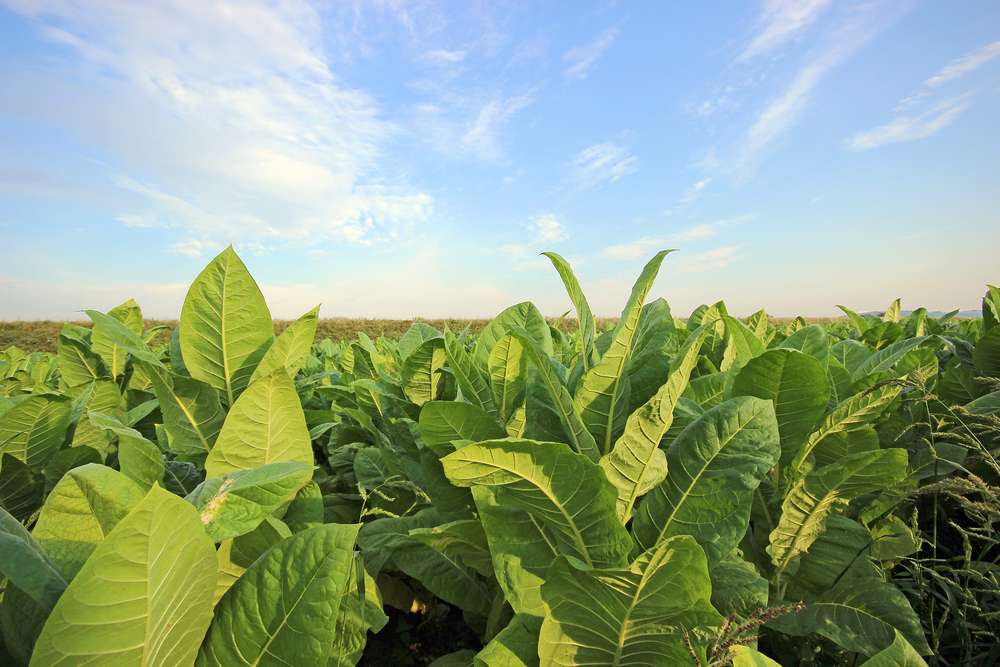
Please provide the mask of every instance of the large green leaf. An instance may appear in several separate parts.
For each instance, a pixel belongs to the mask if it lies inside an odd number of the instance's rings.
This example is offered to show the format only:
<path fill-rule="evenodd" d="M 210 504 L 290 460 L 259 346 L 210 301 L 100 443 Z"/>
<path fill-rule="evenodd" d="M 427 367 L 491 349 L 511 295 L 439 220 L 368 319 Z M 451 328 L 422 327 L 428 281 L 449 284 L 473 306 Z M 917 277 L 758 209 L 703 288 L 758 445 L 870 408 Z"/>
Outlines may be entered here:
<path fill-rule="evenodd" d="M 512 334 L 523 346 L 536 371 L 532 381 L 538 388 L 537 393 L 530 399 L 528 418 L 530 428 L 532 420 L 538 419 L 537 411 L 543 410 L 550 414 L 554 414 L 563 431 L 565 440 L 576 451 L 585 455 L 592 460 L 597 460 L 599 453 L 595 440 L 584 424 L 567 389 L 555 368 L 555 362 L 531 338 L 525 331 L 514 329 Z"/>
<path fill-rule="evenodd" d="M 727 315 L 722 315 L 722 321 L 724 326 L 725 346 L 719 369 L 723 371 L 733 370 L 741 368 L 752 359 L 764 352 L 764 345 L 752 330 L 741 321 Z"/>
<path fill-rule="evenodd" d="M 501 421 L 507 423 L 516 410 L 524 403 L 527 374 L 527 357 L 522 343 L 511 333 L 507 333 L 497 341 L 488 358 L 488 372 L 492 391 Z"/>
<path fill-rule="evenodd" d="M 576 388 L 574 402 L 576 409 L 587 429 L 593 436 L 601 455 L 609 452 L 617 434 L 619 417 L 624 424 L 623 405 L 626 384 L 623 380 L 625 367 L 631 354 L 643 302 L 652 286 L 664 258 L 670 250 L 665 250 L 658 253 L 646 264 L 635 284 L 615 329 L 610 346 L 598 362 L 583 375 Z"/>
<path fill-rule="evenodd" d="M 482 442 L 464 447 L 442 459 L 445 473 L 453 485 L 465 487 L 481 486 L 495 489 L 500 502 L 527 512 L 542 525 L 560 552 L 595 567 L 620 565 L 631 546 L 631 541 L 615 511 L 616 493 L 599 466 L 562 443 L 549 443 L 509 439 Z"/>
<path fill-rule="evenodd" d="M 35 539 L 39 542 L 67 580 L 72 579 L 97 546 L 143 497 L 143 489 L 123 474 L 100 464 L 92 463 L 71 470 L 57 483 L 43 505 L 33 532 Z"/>
<path fill-rule="evenodd" d="M 377 633 L 387 624 L 388 618 L 383 611 L 383 603 L 375 580 L 363 570 L 358 574 L 359 565 L 356 560 L 349 576 L 349 585 L 341 602 L 336 621 L 336 638 L 332 652 L 327 663 L 327 667 L 353 667 L 362 656 L 367 640 L 368 632 Z M 363 590 L 358 589 L 361 581 Z"/>
<path fill-rule="evenodd" d="M 187 498 L 196 508 L 207 533 L 217 542 L 251 532 L 268 516 L 282 506 L 292 501 L 298 491 L 312 478 L 312 465 L 300 462 L 287 461 L 267 464 L 251 470 L 235 470 L 221 477 L 209 479 L 198 485 Z"/>
<path fill-rule="evenodd" d="M 897 629 L 893 643 L 866 661 L 859 667 L 927 667 L 927 664 L 919 654 Z"/>
<path fill-rule="evenodd" d="M 41 395 L 33 395 L 19 402 L 0 416 L 0 454 L 8 454 L 27 464 L 31 469 L 39 470 L 62 445 L 70 424 L 71 402 L 64 397 Z"/>
<path fill-rule="evenodd" d="M 316 335 L 319 310 L 320 306 L 316 306 L 286 328 L 274 341 L 253 372 L 250 379 L 251 383 L 257 379 L 269 375 L 279 368 L 283 368 L 290 378 L 294 379 L 299 371 L 305 364 Z"/>
<path fill-rule="evenodd" d="M 690 536 L 676 536 L 644 553 L 626 569 L 578 570 L 564 559 L 557 560 L 542 587 L 542 594 L 549 609 L 539 635 L 539 656 L 541 666 L 609 665 L 670 665 L 689 664 L 693 661 L 685 640 L 685 633 L 722 624 L 723 620 L 710 604 L 711 585 L 705 554 Z M 704 648 L 696 647 L 698 652 L 704 660 Z"/>
<path fill-rule="evenodd" d="M 194 379 L 146 367 L 157 397 L 171 451 L 182 456 L 205 456 L 211 449 L 223 425 L 225 414 L 220 404 L 218 391 L 209 385 Z"/>
<path fill-rule="evenodd" d="M 0 575 L 8 580 L 8 585 L 16 587 L 25 593 L 37 604 L 47 610 L 52 608 L 66 587 L 67 582 L 26 528 L 15 518 L 0 507 Z"/>
<path fill-rule="evenodd" d="M 658 447 L 672 424 L 674 409 L 686 387 L 691 373 L 697 363 L 698 357 L 706 332 L 701 328 L 690 338 L 674 360 L 672 368 L 666 380 L 655 394 L 640 408 L 629 416 L 623 434 L 616 442 L 611 452 L 601 458 L 600 463 L 607 477 L 617 489 L 618 495 L 617 505 L 619 514 L 626 522 L 630 519 L 635 504 L 641 496 L 663 481 L 667 473 L 667 463 L 665 453 Z"/>
<path fill-rule="evenodd" d="M 77 387 L 85 385 L 99 378 L 107 377 L 107 372 L 100 357 L 91 350 L 86 341 L 76 336 L 70 328 L 77 325 L 66 324 L 59 335 L 57 349 L 58 363 L 60 378 L 60 388 L 69 392 Z"/>
<path fill-rule="evenodd" d="M 579 332 L 576 340 L 576 344 L 584 370 L 588 370 L 595 360 L 596 323 L 586 298 L 579 283 L 568 262 L 558 254 L 552 251 L 541 253 L 549 259 L 558 273 L 576 310 L 579 326 Z"/>
<path fill-rule="evenodd" d="M 478 335 L 472 356 L 473 360 L 478 367 L 483 370 L 487 368 L 489 356 L 498 341 L 513 329 L 520 329 L 528 332 L 530 338 L 538 344 L 545 353 L 550 355 L 554 352 L 548 324 L 536 306 L 530 302 L 523 302 L 509 307 L 496 316 Z"/>
<path fill-rule="evenodd" d="M 440 369 L 446 364 L 446 356 L 443 339 L 439 337 L 426 340 L 414 350 L 410 354 L 403 362 L 401 370 L 402 387 L 406 396 L 417 405 L 422 405 L 434 399 L 437 395 L 441 377 Z"/>
<path fill-rule="evenodd" d="M 32 656 L 31 665 L 142 665 L 170 667 L 192 663 L 212 616 L 212 592 L 215 576 L 215 554 L 211 542 L 203 531 L 193 508 L 181 499 L 155 486 L 97 547 L 57 603 L 43 629 Z"/>
<path fill-rule="evenodd" d="M 815 449 L 826 438 L 834 434 L 849 432 L 860 429 L 874 421 L 882 412 L 901 392 L 901 387 L 892 385 L 887 385 L 852 396 L 839 403 L 819 424 L 809 435 L 792 461 L 789 468 L 793 476 L 798 475 L 805 471 L 807 462 Z"/>
<path fill-rule="evenodd" d="M 485 373 L 476 365 L 462 342 L 452 333 L 446 329 L 444 333 L 446 355 L 451 372 L 455 379 L 463 399 L 483 410 L 493 418 L 499 420 L 499 413 L 496 407 Z"/>
<path fill-rule="evenodd" d="M 976 344 L 973 356 L 974 364 L 977 371 L 989 376 L 1000 377 L 1000 326 L 994 326 L 982 336 Z"/>
<path fill-rule="evenodd" d="M 165 471 L 165 461 L 159 448 L 137 431 L 123 424 L 113 417 L 94 412 L 90 412 L 87 417 L 91 424 L 115 435 L 118 439 L 119 469 L 147 492 L 155 483 L 162 483 Z"/>
<path fill-rule="evenodd" d="M 831 589 L 816 599 L 808 601 L 802 610 L 772 619 L 768 625 L 787 634 L 798 637 L 816 633 L 848 650 L 871 656 L 876 654 L 892 644 L 898 630 L 921 655 L 929 655 L 931 651 L 924 636 L 920 621 L 910 606 L 906 596 L 893 585 L 869 573 L 866 564 L 859 564 L 857 573 L 853 568 Z"/>
<path fill-rule="evenodd" d="M 472 404 L 458 401 L 432 401 L 423 405 L 419 417 L 419 429 L 422 438 L 427 447 L 442 456 L 452 451 L 451 443 L 455 441 L 483 441 L 503 438 L 505 434 L 497 421 L 480 408 Z"/>
<path fill-rule="evenodd" d="M 204 465 L 208 477 L 218 477 L 228 472 L 255 468 L 265 464 L 282 461 L 299 461 L 313 465 L 312 446 L 301 403 L 292 381 L 284 370 L 280 369 L 270 375 L 259 379 L 249 386 L 229 411 L 217 440 Z"/>
<path fill-rule="evenodd" d="M 710 561 L 715 562 L 730 553 L 741 540 L 747 529 L 753 493 L 769 470 L 777 463 L 780 454 L 778 430 L 772 402 L 752 397 L 738 397 L 725 402 L 708 411 L 684 431 L 667 451 L 668 471 L 666 479 L 643 498 L 633 521 L 633 532 L 640 545 L 649 549 L 672 535 L 692 535 L 704 549 Z"/>
<path fill-rule="evenodd" d="M 353 549 L 359 525 L 326 524 L 301 532 L 276 545 L 250 566 L 221 599 L 198 656 L 196 665 L 227 667 L 234 665 L 324 665 L 332 653 L 337 638 L 337 621 L 342 601 L 349 588 L 354 558 Z"/>
<path fill-rule="evenodd" d="M 127 353 L 116 341 L 114 335 L 109 335 L 106 326 L 95 322 L 92 335 L 92 350 L 100 356 L 111 375 L 116 378 L 124 373 Z M 141 336 L 143 332 L 143 317 L 139 306 L 133 299 L 129 300 L 109 310 L 107 315 L 121 322 L 126 328 L 137 336 Z"/>
<path fill-rule="evenodd" d="M 537 651 L 538 637 L 540 629 L 540 618 L 520 614 L 514 616 L 505 628 L 498 633 L 474 658 L 474 667 L 535 667 L 539 664 Z"/>
<path fill-rule="evenodd" d="M 742 645 L 737 645 L 729 649 L 733 667 L 782 667 L 779 663 L 750 647 Z"/>
<path fill-rule="evenodd" d="M 224 392 L 230 405 L 247 385 L 254 370 L 273 341 L 273 324 L 269 310 L 257 284 L 230 245 L 210 262 L 191 285 L 184 301 L 179 322 L 179 341 L 184 363 L 192 376 Z"/>
<path fill-rule="evenodd" d="M 806 551 L 825 530 L 828 517 L 852 499 L 863 494 L 880 491 L 902 480 L 907 473 L 907 452 L 902 449 L 888 449 L 872 452 L 864 452 L 850 456 L 837 463 L 814 470 L 796 483 L 786 495 L 782 504 L 782 513 L 777 526 L 770 536 L 770 546 L 768 550 L 779 576 Z"/>
<path fill-rule="evenodd" d="M 727 616 L 733 614 L 745 619 L 754 612 L 768 606 L 769 598 L 769 584 L 757 571 L 754 565 L 744 560 L 736 554 L 732 554 L 717 562 L 710 570 L 712 585 L 712 603 L 716 610 Z"/>
<path fill-rule="evenodd" d="M 94 339 L 104 341 L 109 353 L 113 352 L 116 357 L 128 354 L 151 365 L 158 366 L 162 364 L 157 353 L 151 351 L 142 336 L 141 331 L 137 332 L 124 322 L 111 315 L 94 310 L 85 310 L 86 314 L 94 323 Z"/>
<path fill-rule="evenodd" d="M 802 443 L 825 412 L 829 397 L 829 387 L 825 368 L 813 357 L 793 349 L 774 349 L 752 359 L 741 369 L 734 382 L 732 391 L 734 395 L 754 396 L 773 401 L 780 436 L 782 464 L 787 464 L 798 452 Z"/>

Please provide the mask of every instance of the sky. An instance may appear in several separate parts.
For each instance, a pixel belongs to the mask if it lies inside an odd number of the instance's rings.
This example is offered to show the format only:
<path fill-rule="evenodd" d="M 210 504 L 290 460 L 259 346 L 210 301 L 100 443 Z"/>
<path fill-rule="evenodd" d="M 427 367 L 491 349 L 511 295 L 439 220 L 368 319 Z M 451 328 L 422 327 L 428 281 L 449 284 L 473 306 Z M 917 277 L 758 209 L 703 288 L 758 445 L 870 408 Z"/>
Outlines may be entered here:
<path fill-rule="evenodd" d="M 232 242 L 259 283 L 276 318 L 293 318 L 321 302 L 323 317 L 490 317 L 513 303 L 529 299 L 551 316 L 572 308 L 557 275 L 540 251 L 555 250 L 571 261 L 596 314 L 617 315 L 643 263 L 659 249 L 673 247 L 650 296 L 667 298 L 676 315 L 723 298 L 734 314 L 829 315 L 840 303 L 861 311 L 884 308 L 893 298 L 934 310 L 977 307 L 986 283 L 1000 283 L 1000 2 L 769 0 L 762 2 L 408 2 L 398 1 L 274 2 L 0 0 L 0 319 L 80 319 L 85 308 L 107 309 L 134 296 L 149 317 L 176 318 L 188 284 L 215 254 Z"/>

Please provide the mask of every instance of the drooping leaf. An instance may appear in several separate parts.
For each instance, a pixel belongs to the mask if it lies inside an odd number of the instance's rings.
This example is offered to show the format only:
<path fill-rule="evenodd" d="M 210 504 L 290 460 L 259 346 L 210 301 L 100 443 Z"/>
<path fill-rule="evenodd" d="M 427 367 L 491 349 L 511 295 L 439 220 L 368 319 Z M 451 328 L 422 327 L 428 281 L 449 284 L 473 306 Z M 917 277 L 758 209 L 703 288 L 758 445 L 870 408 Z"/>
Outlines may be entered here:
<path fill-rule="evenodd" d="M 0 576 L 6 578 L 9 586 L 16 587 L 45 610 L 51 610 L 66 587 L 67 582 L 26 528 L 14 517 L 0 507 Z"/>
<path fill-rule="evenodd" d="M 209 536 L 218 541 L 248 533 L 255 529 L 264 519 L 281 506 L 291 501 L 312 476 L 312 466 L 303 462 L 286 461 L 262 465 L 256 469 L 231 471 L 223 476 L 207 479 L 192 491 L 187 498 L 198 510 L 200 520 Z"/>
<path fill-rule="evenodd" d="M 483 370 L 487 368 L 489 355 L 499 340 L 513 329 L 518 329 L 528 332 L 529 337 L 549 356 L 554 352 L 548 324 L 537 308 L 530 302 L 522 302 L 506 309 L 496 316 L 478 335 L 472 355 L 472 359 L 476 366 Z"/>
<path fill-rule="evenodd" d="M 218 437 L 205 462 L 205 469 L 208 477 L 217 477 L 236 470 L 245 470 L 280 461 L 298 461 L 313 465 L 313 456 L 311 442 L 300 400 L 291 379 L 280 369 L 270 375 L 259 379 L 249 386 L 229 411 Z"/>
<path fill-rule="evenodd" d="M 514 616 L 505 628 L 498 633 L 474 658 L 474 667 L 537 667 L 539 663 L 537 648 L 541 620 L 536 617 L 518 614 Z"/>
<path fill-rule="evenodd" d="M 779 663 L 752 648 L 742 645 L 737 645 L 729 649 L 733 667 L 782 667 Z"/>
<path fill-rule="evenodd" d="M 480 408 L 472 404 L 458 401 L 430 401 L 422 407 L 419 417 L 419 429 L 423 440 L 427 447 L 442 456 L 452 451 L 451 442 L 462 440 L 475 442 L 503 438 L 505 434 L 498 422 Z"/>
<path fill-rule="evenodd" d="M 782 514 L 777 526 L 771 534 L 768 551 L 779 575 L 800 557 L 825 530 L 828 517 L 852 499 L 863 494 L 882 490 L 904 479 L 907 469 L 907 452 L 902 449 L 886 449 L 873 452 L 864 452 L 850 456 L 837 463 L 814 470 L 796 483 L 787 494 L 782 504 Z"/>
<path fill-rule="evenodd" d="M 737 555 L 732 554 L 717 562 L 710 570 L 712 586 L 711 600 L 715 609 L 725 615 L 735 614 L 744 619 L 755 611 L 768 606 L 769 598 L 769 588 L 767 580 L 759 574 L 754 566 Z"/>
<path fill-rule="evenodd" d="M 59 481 L 46 499 L 32 533 L 67 580 L 73 578 L 94 550 L 123 518 L 139 503 L 145 493 L 141 487 L 123 474 L 100 464 L 91 463 L 71 470 Z"/>
<path fill-rule="evenodd" d="M 92 350 L 100 356 L 111 375 L 116 378 L 124 374 L 127 351 L 115 340 L 115 336 L 104 325 L 95 322 L 92 335 Z M 107 315 L 119 321 L 130 331 L 140 337 L 143 331 L 143 317 L 139 307 L 133 298 L 109 310 Z"/>
<path fill-rule="evenodd" d="M 789 466 L 792 474 L 801 474 L 805 469 L 805 465 L 816 448 L 825 438 L 835 433 L 848 432 L 859 429 L 873 422 L 882 412 L 901 392 L 901 386 L 887 385 L 848 398 L 837 405 L 808 436 Z"/>
<path fill-rule="evenodd" d="M 337 618 L 352 575 L 353 549 L 359 525 L 326 524 L 296 534 L 271 549 L 249 567 L 220 600 L 196 661 L 199 667 L 245 664 L 251 665 L 326 664 L 337 639 Z"/>
<path fill-rule="evenodd" d="M 89 421 L 97 427 L 114 434 L 118 439 L 118 453 L 120 471 L 137 483 L 145 492 L 156 483 L 162 483 L 165 471 L 165 461 L 158 447 L 135 430 L 126 426 L 116 419 L 99 413 L 91 412 L 88 416 Z"/>
<path fill-rule="evenodd" d="M 211 449 L 222 427 L 225 415 L 220 404 L 217 390 L 205 383 L 184 376 L 157 372 L 152 368 L 150 376 L 164 421 L 163 426 L 169 438 L 169 446 L 174 453 L 184 456 L 205 456 Z"/>
<path fill-rule="evenodd" d="M 709 410 L 683 432 L 667 451 L 668 473 L 666 479 L 642 499 L 633 522 L 633 532 L 640 545 L 649 549 L 672 535 L 693 535 L 713 563 L 732 552 L 747 529 L 753 493 L 769 470 L 777 463 L 780 452 L 777 423 L 772 402 L 752 397 L 737 397 Z"/>
<path fill-rule="evenodd" d="M 829 397 L 829 388 L 825 369 L 816 359 L 799 351 L 788 349 L 774 349 L 766 352 L 748 362 L 737 375 L 732 390 L 734 395 L 754 396 L 773 401 L 781 443 L 781 462 L 786 464 L 794 458 L 805 439 L 825 413 Z"/>
<path fill-rule="evenodd" d="M 549 610 L 543 622 L 539 637 L 540 665 L 647 665 L 688 664 L 692 660 L 683 632 L 720 625 L 723 619 L 710 604 L 711 586 L 705 554 L 690 536 L 677 536 L 664 541 L 654 549 L 645 552 L 627 568 L 607 570 L 578 570 L 564 559 L 557 560 L 542 587 L 542 593 Z"/>
<path fill-rule="evenodd" d="M 631 541 L 615 511 L 616 493 L 614 487 L 606 480 L 600 467 L 562 443 L 548 443 L 509 439 L 483 442 L 466 446 L 442 459 L 446 475 L 453 484 L 464 487 L 482 486 L 494 489 L 500 502 L 527 512 L 544 527 L 561 552 L 595 567 L 620 565 L 631 547 Z"/>
<path fill-rule="evenodd" d="M 172 666 L 192 663 L 212 616 L 211 598 L 215 575 L 215 553 L 192 508 L 181 499 L 155 486 L 96 548 L 54 608 L 41 633 L 32 656 L 31 665 L 79 664 Z"/>
<path fill-rule="evenodd" d="M 230 245 L 211 261 L 193 282 L 185 298 L 179 322 L 179 341 L 184 363 L 191 376 L 225 393 L 228 402 L 231 406 L 249 382 L 251 375 L 273 341 L 273 324 L 270 312 L 256 283 Z"/>
<path fill-rule="evenodd" d="M 919 654 L 897 629 L 892 644 L 873 656 L 868 660 L 861 664 L 861 667 L 927 667 L 927 664 Z"/>

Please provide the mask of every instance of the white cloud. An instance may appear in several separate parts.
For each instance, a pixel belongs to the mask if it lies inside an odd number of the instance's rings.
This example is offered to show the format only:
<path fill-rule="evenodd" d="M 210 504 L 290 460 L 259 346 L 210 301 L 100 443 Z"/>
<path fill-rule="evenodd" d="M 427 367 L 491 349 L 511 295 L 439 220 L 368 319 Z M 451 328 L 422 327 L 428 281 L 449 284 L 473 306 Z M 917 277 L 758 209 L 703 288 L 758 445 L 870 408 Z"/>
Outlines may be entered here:
<path fill-rule="evenodd" d="M 966 55 L 951 62 L 925 81 L 924 85 L 931 87 L 936 87 L 962 77 L 984 65 L 995 58 L 1000 57 L 1000 41 L 995 41 L 975 52 Z"/>
<path fill-rule="evenodd" d="M 528 226 L 530 231 L 532 231 L 537 242 L 542 243 L 556 243 L 568 239 L 569 235 L 565 228 L 555 214 L 544 214 L 536 217 L 530 221 Z"/>
<path fill-rule="evenodd" d="M 606 183 L 613 183 L 638 170 L 638 159 L 629 153 L 627 149 L 613 142 L 605 142 L 584 148 L 575 158 L 571 167 L 571 175 L 574 182 L 581 187 L 590 188 Z"/>
<path fill-rule="evenodd" d="M 565 76 L 572 79 L 585 79 L 593 66 L 600 58 L 614 43 L 618 35 L 617 29 L 611 28 L 602 33 L 589 43 L 571 49 L 564 54 L 562 59 L 567 66 L 564 72 Z"/>
<path fill-rule="evenodd" d="M 661 236 L 646 236 L 631 242 L 608 246 L 601 251 L 602 255 L 610 259 L 622 261 L 633 261 L 647 258 L 658 250 L 681 244 L 702 241 L 716 237 L 720 228 L 744 223 L 756 218 L 756 214 L 748 213 L 705 223 L 701 223 L 677 232 Z"/>
<path fill-rule="evenodd" d="M 380 169 L 380 153 L 396 128 L 382 119 L 378 105 L 366 91 L 346 87 L 337 77 L 327 58 L 320 12 L 308 2 L 281 2 L 85 5 L 57 0 L 13 3 L 12 9 L 34 20 L 45 36 L 75 51 L 75 56 L 26 74 L 18 96 L 0 94 L 0 104 L 68 131 L 118 165 L 127 165 L 108 197 L 120 207 L 119 221 L 138 221 L 181 229 L 192 238 L 215 243 L 236 237 L 263 242 L 350 239 L 375 242 L 428 218 L 430 198 L 402 181 L 385 177 Z"/>
<path fill-rule="evenodd" d="M 201 241 L 197 239 L 192 239 L 176 243 L 171 246 L 171 251 L 176 254 L 188 257 L 195 258 L 200 257 L 205 249 L 205 244 Z"/>
<path fill-rule="evenodd" d="M 866 151 L 889 144 L 918 140 L 932 136 L 954 122 L 971 104 L 971 98 L 966 95 L 942 103 L 918 115 L 900 116 L 883 125 L 855 135 L 847 143 L 849 149 L 855 151 Z"/>
<path fill-rule="evenodd" d="M 765 0 L 761 15 L 758 20 L 758 28 L 757 33 L 740 56 L 740 60 L 746 60 L 769 52 L 793 39 L 814 22 L 830 4 L 830 0 Z"/>
<path fill-rule="evenodd" d="M 682 204 L 692 203 L 699 198 L 707 186 L 711 183 L 712 179 L 710 176 L 693 183 L 685 192 L 681 199 Z"/>
<path fill-rule="evenodd" d="M 461 143 L 465 150 L 477 157 L 484 160 L 495 160 L 500 158 L 503 154 L 500 143 L 500 136 L 502 131 L 514 115 L 531 104 L 533 100 L 530 96 L 523 95 L 500 99 L 494 99 L 484 104 L 461 138 Z"/>
<path fill-rule="evenodd" d="M 718 270 L 726 267 L 738 257 L 738 246 L 723 246 L 697 254 L 688 256 L 680 254 L 670 266 L 680 273 L 692 273 Z"/>
<path fill-rule="evenodd" d="M 421 54 L 420 59 L 425 62 L 435 65 L 442 65 L 455 64 L 461 62 L 466 58 L 466 51 L 456 50 L 436 49 L 426 51 Z"/>

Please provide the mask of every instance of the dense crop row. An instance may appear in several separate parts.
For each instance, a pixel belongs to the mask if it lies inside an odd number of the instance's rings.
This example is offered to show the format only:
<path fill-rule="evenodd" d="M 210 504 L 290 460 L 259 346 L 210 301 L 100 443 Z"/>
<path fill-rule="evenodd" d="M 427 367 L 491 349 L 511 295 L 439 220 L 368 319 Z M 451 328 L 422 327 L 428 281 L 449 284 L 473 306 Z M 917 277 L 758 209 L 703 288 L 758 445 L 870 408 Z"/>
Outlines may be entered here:
<path fill-rule="evenodd" d="M 701 307 L 681 323 L 662 299 L 644 304 L 666 252 L 646 264 L 615 327 L 600 331 L 568 263 L 549 253 L 577 311 L 579 327 L 569 335 L 550 325 L 530 302 L 509 307 L 476 336 L 417 323 L 397 339 L 316 340 L 317 308 L 276 336 L 265 299 L 238 256 L 228 248 L 207 266 L 188 291 L 178 328 L 163 346 L 132 300 L 106 313 L 88 311 L 93 327 L 64 326 L 56 354 L 0 352 L 0 488 L 1 662 L 37 665 L 350 665 L 354 664 L 519 665 L 855 665 L 994 664 L 1000 619 L 996 539 L 1000 388 L 1000 290 L 988 289 L 982 319 L 930 318 L 922 308 L 904 317 L 897 300 L 880 318 L 846 311 L 847 323 L 773 325 L 763 311 L 738 320 L 720 303 Z"/>

